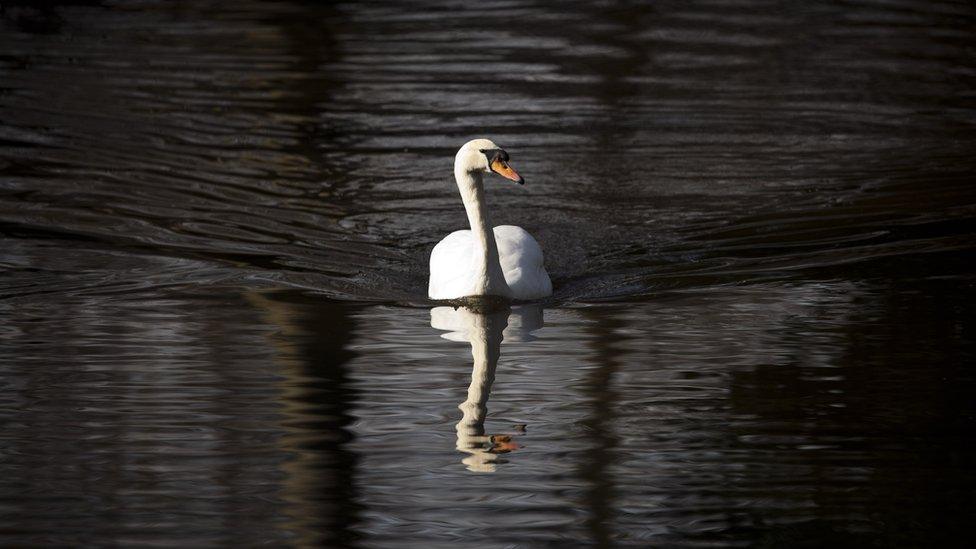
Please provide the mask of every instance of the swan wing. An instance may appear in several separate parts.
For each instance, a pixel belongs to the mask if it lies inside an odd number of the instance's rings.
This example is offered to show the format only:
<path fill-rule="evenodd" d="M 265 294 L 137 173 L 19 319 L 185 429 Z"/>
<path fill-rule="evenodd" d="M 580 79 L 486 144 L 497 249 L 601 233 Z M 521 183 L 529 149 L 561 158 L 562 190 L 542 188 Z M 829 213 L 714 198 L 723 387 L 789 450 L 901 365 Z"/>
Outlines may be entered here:
<path fill-rule="evenodd" d="M 505 279 L 514 299 L 529 300 L 549 296 L 552 292 L 551 280 L 544 267 L 544 255 L 538 242 L 526 231 L 520 227 L 508 225 L 494 227 L 493 231 L 498 249 L 500 262 Z M 474 251 L 474 239 L 470 230 L 459 230 L 448 235 L 435 246 L 430 256 L 430 274 L 428 294 L 431 299 L 454 299 L 468 295 L 471 283 L 470 268 Z"/>
<path fill-rule="evenodd" d="M 469 269 L 472 261 L 473 245 L 473 237 L 470 230 L 458 230 L 446 236 L 433 249 L 430 259 L 430 274 L 428 294 L 431 299 L 454 299 L 463 296 L 470 282 L 470 274 Z"/>
<path fill-rule="evenodd" d="M 544 267 L 544 256 L 540 245 L 529 233 L 520 227 L 509 225 L 502 225 L 493 228 L 499 253 L 499 257 L 506 282 L 512 291 L 512 298 L 526 300 L 549 296 L 553 292 L 550 278 Z"/>

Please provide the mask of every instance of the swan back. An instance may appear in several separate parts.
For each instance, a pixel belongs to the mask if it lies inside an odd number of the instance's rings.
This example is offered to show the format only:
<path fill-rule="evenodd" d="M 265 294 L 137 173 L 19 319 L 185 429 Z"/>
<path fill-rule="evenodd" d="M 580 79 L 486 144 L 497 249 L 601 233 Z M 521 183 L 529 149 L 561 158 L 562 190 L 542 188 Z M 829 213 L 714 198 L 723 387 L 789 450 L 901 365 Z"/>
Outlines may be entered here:
<path fill-rule="evenodd" d="M 510 293 L 507 297 L 518 300 L 531 300 L 552 295 L 552 286 L 550 278 L 544 267 L 544 256 L 541 246 L 528 232 L 517 226 L 503 225 L 494 227 L 493 232 L 497 246 L 500 266 Z M 472 278 L 469 267 L 479 249 L 470 230 L 459 230 L 450 234 L 435 246 L 430 259 L 430 276 L 428 294 L 432 299 L 454 299 L 471 296 Z"/>
<path fill-rule="evenodd" d="M 544 267 L 544 255 L 541 247 L 535 239 L 521 227 L 510 225 L 495 226 L 493 230 L 498 249 L 500 261 L 505 280 L 511 291 L 511 298 L 519 300 L 530 300 L 552 295 L 552 287 L 550 278 Z"/>

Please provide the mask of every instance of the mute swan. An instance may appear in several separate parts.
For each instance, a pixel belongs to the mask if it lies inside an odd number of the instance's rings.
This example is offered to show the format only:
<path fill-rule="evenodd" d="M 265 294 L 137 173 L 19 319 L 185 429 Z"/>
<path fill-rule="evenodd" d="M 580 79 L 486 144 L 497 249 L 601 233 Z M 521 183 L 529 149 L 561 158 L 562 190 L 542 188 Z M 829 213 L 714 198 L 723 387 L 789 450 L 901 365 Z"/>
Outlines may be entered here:
<path fill-rule="evenodd" d="M 517 226 L 503 225 L 489 230 L 490 223 L 484 196 L 483 174 L 494 172 L 521 185 L 525 180 L 508 165 L 508 154 L 488 139 L 475 139 L 463 145 L 455 156 L 454 173 L 471 229 L 455 231 L 447 236 L 434 247 L 430 260 L 429 297 L 433 299 L 454 299 L 471 296 L 498 296 L 521 300 L 531 300 L 551 295 L 553 286 L 543 264 L 543 252 L 535 239 L 523 229 Z"/>

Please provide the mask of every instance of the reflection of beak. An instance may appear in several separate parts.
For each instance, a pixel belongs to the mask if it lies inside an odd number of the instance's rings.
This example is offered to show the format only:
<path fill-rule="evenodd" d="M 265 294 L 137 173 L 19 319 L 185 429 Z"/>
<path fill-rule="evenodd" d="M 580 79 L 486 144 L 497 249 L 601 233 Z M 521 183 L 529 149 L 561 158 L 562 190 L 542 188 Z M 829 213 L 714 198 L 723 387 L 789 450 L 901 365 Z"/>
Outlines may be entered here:
<path fill-rule="evenodd" d="M 500 175 L 521 185 L 524 184 L 524 179 L 503 160 L 497 158 L 491 163 L 490 167 L 492 171 Z"/>
<path fill-rule="evenodd" d="M 492 446 L 489 448 L 489 452 L 496 453 L 507 453 L 516 450 L 520 447 L 516 442 L 512 441 L 512 437 L 507 435 L 490 435 L 489 440 Z"/>

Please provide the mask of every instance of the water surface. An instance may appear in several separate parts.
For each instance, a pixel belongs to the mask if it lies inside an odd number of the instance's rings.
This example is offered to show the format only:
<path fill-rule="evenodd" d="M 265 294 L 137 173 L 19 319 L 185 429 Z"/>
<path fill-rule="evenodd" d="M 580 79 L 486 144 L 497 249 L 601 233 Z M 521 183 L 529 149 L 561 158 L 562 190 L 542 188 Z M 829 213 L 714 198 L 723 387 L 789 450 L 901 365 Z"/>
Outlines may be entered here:
<path fill-rule="evenodd" d="M 177 3 L 5 3 L 0 11 L 0 538 L 7 545 L 274 545 L 354 547 L 970 546 L 969 518 L 976 510 L 974 277 L 976 134 L 976 9 L 962 2 L 866 2 L 789 6 L 766 2 L 550 4 L 541 2 Z M 450 169 L 458 145 L 483 135 L 506 147 L 527 185 L 491 181 L 488 193 L 494 223 L 525 226 L 543 245 L 556 296 L 529 309 L 439 312 L 426 299 L 426 257 L 437 240 L 466 223 Z"/>

